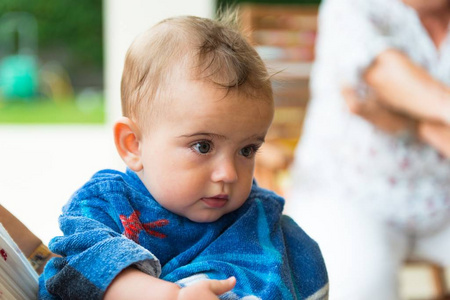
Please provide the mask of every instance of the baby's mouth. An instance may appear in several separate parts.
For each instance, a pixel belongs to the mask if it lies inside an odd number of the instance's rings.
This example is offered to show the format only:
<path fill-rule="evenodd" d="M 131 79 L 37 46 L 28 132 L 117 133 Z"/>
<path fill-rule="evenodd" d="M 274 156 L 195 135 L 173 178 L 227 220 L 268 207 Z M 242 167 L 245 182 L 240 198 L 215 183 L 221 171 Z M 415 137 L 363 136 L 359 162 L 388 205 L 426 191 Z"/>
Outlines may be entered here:
<path fill-rule="evenodd" d="M 220 194 L 220 195 L 213 196 L 211 197 L 205 197 L 200 199 L 209 207 L 212 208 L 221 208 L 225 206 L 228 201 L 228 195 L 224 195 Z"/>

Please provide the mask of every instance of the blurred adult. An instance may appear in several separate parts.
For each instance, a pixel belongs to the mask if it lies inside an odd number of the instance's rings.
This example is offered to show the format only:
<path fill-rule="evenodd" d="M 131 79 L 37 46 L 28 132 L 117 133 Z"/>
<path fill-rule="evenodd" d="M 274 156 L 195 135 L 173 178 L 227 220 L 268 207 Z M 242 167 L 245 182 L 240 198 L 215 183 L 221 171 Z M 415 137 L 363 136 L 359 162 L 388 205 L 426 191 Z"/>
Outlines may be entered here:
<path fill-rule="evenodd" d="M 424 259 L 446 266 L 450 265 L 450 162 L 450 130 L 448 126 L 450 122 L 450 0 L 323 0 L 319 12 L 319 30 L 315 62 L 311 76 L 311 99 L 292 171 L 294 179 L 292 189 L 288 195 L 288 212 L 319 243 L 324 255 L 330 278 L 330 299 L 398 299 L 398 271 L 406 259 Z"/>

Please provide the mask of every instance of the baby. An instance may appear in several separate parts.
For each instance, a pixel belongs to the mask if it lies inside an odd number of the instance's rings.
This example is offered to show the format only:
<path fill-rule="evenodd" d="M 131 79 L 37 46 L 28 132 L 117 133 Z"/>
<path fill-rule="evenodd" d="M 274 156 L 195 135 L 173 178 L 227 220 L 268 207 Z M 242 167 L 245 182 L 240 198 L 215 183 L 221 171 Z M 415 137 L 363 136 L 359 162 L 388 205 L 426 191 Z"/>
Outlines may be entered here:
<path fill-rule="evenodd" d="M 319 248 L 292 220 L 282 214 L 284 200 L 273 193 L 258 187 L 253 179 L 256 153 L 263 143 L 273 117 L 274 107 L 271 85 L 264 63 L 242 35 L 225 22 L 189 16 L 167 19 L 154 26 L 135 40 L 127 53 L 122 80 L 122 99 L 123 117 L 115 123 L 114 134 L 117 151 L 127 166 L 126 173 L 106 169 L 97 173 L 75 194 L 64 208 L 59 222 L 64 235 L 50 241 L 50 250 L 62 256 L 49 261 L 40 280 L 40 299 L 308 299 L 326 299 L 328 294 L 327 274 Z"/>

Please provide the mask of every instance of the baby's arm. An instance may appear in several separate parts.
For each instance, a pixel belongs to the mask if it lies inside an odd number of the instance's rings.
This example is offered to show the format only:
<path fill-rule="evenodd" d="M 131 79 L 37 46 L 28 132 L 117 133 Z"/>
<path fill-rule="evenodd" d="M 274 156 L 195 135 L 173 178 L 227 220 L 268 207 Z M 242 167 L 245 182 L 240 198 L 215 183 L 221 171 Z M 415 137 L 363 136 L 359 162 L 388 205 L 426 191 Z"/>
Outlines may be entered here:
<path fill-rule="evenodd" d="M 129 266 L 133 265 L 150 275 L 157 277 L 160 273 L 160 262 L 150 251 L 123 235 L 124 229 L 121 224 L 120 215 L 124 214 L 128 216 L 127 212 L 122 211 L 123 207 L 127 208 L 127 202 L 126 193 L 115 193 L 115 201 L 110 201 L 101 195 L 108 195 L 106 187 L 110 186 L 118 190 L 124 185 L 119 182 L 112 180 L 103 180 L 103 177 L 112 177 L 106 171 L 97 174 L 81 189 L 75 193 L 70 202 L 64 207 L 63 212 L 59 219 L 61 229 L 64 235 L 53 238 L 49 243 L 50 250 L 60 256 L 49 261 L 45 267 L 40 286 L 40 298 L 47 299 L 54 297 L 60 299 L 101 299 L 106 289 L 117 275 Z"/>
<path fill-rule="evenodd" d="M 127 268 L 116 277 L 106 291 L 104 298 L 106 300 L 118 300 L 122 299 L 147 300 L 162 300 L 181 299 L 186 300 L 209 299 L 214 300 L 219 299 L 218 296 L 232 289 L 236 282 L 234 277 L 224 280 L 205 280 L 184 288 L 180 288 L 177 284 L 160 279 L 146 274 L 134 268 Z"/>
<path fill-rule="evenodd" d="M 365 74 L 365 80 L 375 91 L 379 96 L 379 100 L 396 110 L 410 115 L 419 119 L 445 123 L 450 125 L 450 87 L 434 79 L 428 72 L 411 61 L 407 56 L 400 52 L 395 50 L 386 50 L 380 54 L 372 65 L 368 69 Z"/>

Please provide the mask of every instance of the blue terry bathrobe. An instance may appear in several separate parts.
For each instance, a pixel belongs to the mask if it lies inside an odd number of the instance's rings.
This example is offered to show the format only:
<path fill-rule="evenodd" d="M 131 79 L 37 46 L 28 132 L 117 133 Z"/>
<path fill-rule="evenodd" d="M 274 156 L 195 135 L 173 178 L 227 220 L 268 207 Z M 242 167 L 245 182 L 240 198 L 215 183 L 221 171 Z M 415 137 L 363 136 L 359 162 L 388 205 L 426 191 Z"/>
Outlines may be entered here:
<path fill-rule="evenodd" d="M 126 173 L 110 170 L 104 170 L 95 174 L 72 198 L 65 206 L 59 221 L 64 235 L 50 240 L 50 250 L 62 256 L 50 260 L 40 278 L 40 299 L 102 299 L 104 292 L 117 274 L 131 265 L 150 275 L 185 286 L 201 280 L 214 279 L 225 279 L 234 275 L 238 282 L 233 290 L 221 296 L 220 299 L 328 299 L 328 279 L 323 259 L 317 244 L 300 229 L 293 220 L 282 214 L 284 200 L 272 192 L 263 189 L 254 184 L 248 199 L 242 207 L 211 223 L 196 223 L 170 212 L 158 204 L 135 173 L 128 169 Z"/>

